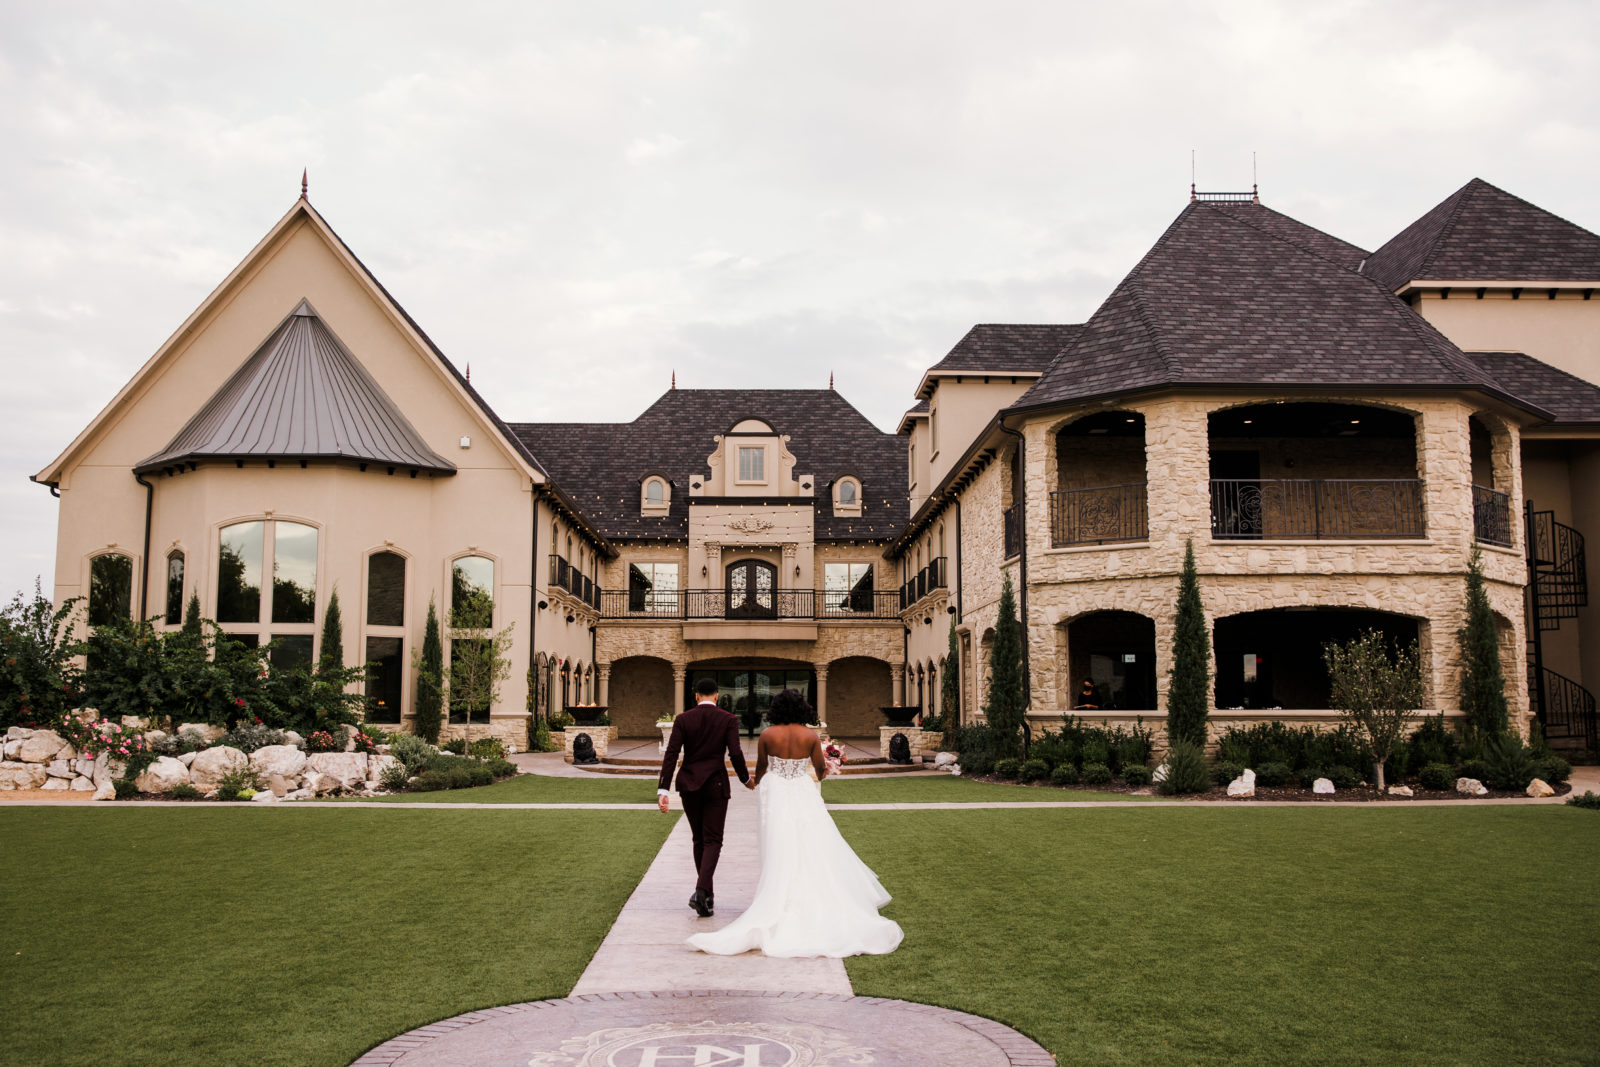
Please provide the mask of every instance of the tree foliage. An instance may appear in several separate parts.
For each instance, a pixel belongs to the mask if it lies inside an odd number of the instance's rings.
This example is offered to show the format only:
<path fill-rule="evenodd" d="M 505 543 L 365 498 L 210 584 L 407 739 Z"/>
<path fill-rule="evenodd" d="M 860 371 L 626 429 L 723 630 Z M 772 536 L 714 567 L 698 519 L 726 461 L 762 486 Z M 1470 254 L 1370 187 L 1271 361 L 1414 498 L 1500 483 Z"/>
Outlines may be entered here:
<path fill-rule="evenodd" d="M 417 735 L 430 743 L 437 743 L 440 731 L 443 700 L 443 659 L 442 644 L 436 606 L 430 598 L 422 647 L 415 657 L 418 674 L 415 704 L 415 728 Z"/>
<path fill-rule="evenodd" d="M 1167 723 L 1169 742 L 1181 740 L 1202 746 L 1206 743 L 1211 682 L 1209 638 L 1199 586 L 1192 539 L 1187 544 L 1179 582 L 1169 690 Z"/>
<path fill-rule="evenodd" d="M 498 698 L 500 683 L 510 678 L 512 666 L 509 655 L 514 623 L 497 632 L 489 633 L 492 617 L 492 604 L 475 602 L 453 612 L 453 621 L 458 624 L 450 629 L 451 653 L 445 672 L 445 686 L 451 722 L 465 724 L 469 739 L 473 721 L 488 723 L 492 706 Z"/>
<path fill-rule="evenodd" d="M 1017 612 L 1017 603 L 1010 575 L 1008 571 L 1004 577 L 990 658 L 990 679 L 984 707 L 985 720 L 998 734 L 1002 746 L 1014 746 L 1018 752 L 1021 746 L 1021 730 L 1025 716 L 1023 693 L 1022 634 Z"/>
<path fill-rule="evenodd" d="M 953 617 L 949 629 L 948 651 L 941 663 L 941 674 L 940 721 L 937 728 L 947 732 L 957 727 L 961 723 L 960 706 L 960 686 L 958 640 Z"/>
<path fill-rule="evenodd" d="M 31 599 L 19 593 L 0 612 L 0 728 L 48 726 L 60 722 L 64 715 L 79 704 L 80 674 L 74 660 L 81 650 L 73 636 L 74 620 L 82 601 L 75 598 L 57 608 L 44 595 L 38 582 Z"/>
<path fill-rule="evenodd" d="M 1469 736 L 1491 739 L 1505 732 L 1509 725 L 1509 713 L 1500 661 L 1498 630 L 1485 588 L 1481 550 L 1474 544 L 1465 581 L 1466 625 L 1458 633 L 1463 663 L 1460 699 Z"/>
<path fill-rule="evenodd" d="M 325 612 L 321 636 L 321 646 L 318 662 L 318 673 L 324 673 L 344 666 L 344 658 L 342 644 L 342 617 L 340 609 L 338 593 L 336 589 L 331 594 Z"/>
<path fill-rule="evenodd" d="M 1391 659 L 1388 640 L 1378 631 L 1369 629 L 1348 642 L 1327 644 L 1323 652 L 1330 679 L 1330 699 L 1343 718 L 1364 735 L 1375 764 L 1375 780 L 1380 791 L 1385 785 L 1384 766 L 1423 696 L 1420 656 L 1415 643 L 1398 648 Z"/>

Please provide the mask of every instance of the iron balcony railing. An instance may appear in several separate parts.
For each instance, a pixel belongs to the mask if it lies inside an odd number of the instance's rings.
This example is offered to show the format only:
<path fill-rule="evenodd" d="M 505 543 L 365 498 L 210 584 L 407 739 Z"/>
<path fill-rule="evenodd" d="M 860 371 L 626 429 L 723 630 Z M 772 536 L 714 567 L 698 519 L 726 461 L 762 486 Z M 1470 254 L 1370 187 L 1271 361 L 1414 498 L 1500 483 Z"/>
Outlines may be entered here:
<path fill-rule="evenodd" d="M 929 594 L 947 587 L 946 557 L 941 556 L 936 558 L 901 586 L 901 608 L 910 606 Z"/>
<path fill-rule="evenodd" d="M 552 588 L 559 588 L 571 594 L 598 611 L 600 607 L 600 590 L 591 577 L 582 574 L 564 558 L 553 553 L 549 558 L 550 562 L 550 572 L 549 583 Z"/>
<path fill-rule="evenodd" d="M 1512 512 L 1508 493 L 1473 484 L 1472 489 L 1475 540 L 1484 543 L 1509 547 L 1512 543 Z"/>
<path fill-rule="evenodd" d="M 667 618 L 701 620 L 760 620 L 764 619 L 823 620 L 897 619 L 900 609 L 899 591 L 778 589 L 765 591 L 695 590 L 601 590 L 598 595 L 599 610 L 604 618 Z"/>
<path fill-rule="evenodd" d="M 1211 479 L 1211 534 L 1218 539 L 1316 539 L 1417 538 L 1425 537 L 1421 479 Z"/>
<path fill-rule="evenodd" d="M 1148 539 L 1146 483 L 1129 483 L 1053 492 L 1050 499 L 1052 545 L 1056 547 L 1136 541 Z"/>
<path fill-rule="evenodd" d="M 1021 513 L 1020 505 L 1015 504 L 1002 511 L 1003 529 L 1003 545 L 1005 558 L 1010 558 L 1020 554 L 1022 542 Z"/>
<path fill-rule="evenodd" d="M 1585 747 L 1600 752 L 1600 723 L 1597 719 L 1596 698 L 1586 688 L 1548 668 L 1540 668 L 1542 675 L 1531 688 L 1535 705 L 1533 710 L 1547 739 L 1581 739 Z"/>

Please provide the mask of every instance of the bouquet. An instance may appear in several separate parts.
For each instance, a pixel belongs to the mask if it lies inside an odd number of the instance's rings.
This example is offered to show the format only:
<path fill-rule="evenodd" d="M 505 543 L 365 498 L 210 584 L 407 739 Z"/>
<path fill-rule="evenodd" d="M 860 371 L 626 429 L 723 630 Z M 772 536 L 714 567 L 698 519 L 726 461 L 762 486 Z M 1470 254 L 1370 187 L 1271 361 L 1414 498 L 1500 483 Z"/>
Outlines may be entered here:
<path fill-rule="evenodd" d="M 842 747 L 838 743 L 829 741 L 824 747 L 825 762 L 830 776 L 839 774 L 847 758 Z"/>

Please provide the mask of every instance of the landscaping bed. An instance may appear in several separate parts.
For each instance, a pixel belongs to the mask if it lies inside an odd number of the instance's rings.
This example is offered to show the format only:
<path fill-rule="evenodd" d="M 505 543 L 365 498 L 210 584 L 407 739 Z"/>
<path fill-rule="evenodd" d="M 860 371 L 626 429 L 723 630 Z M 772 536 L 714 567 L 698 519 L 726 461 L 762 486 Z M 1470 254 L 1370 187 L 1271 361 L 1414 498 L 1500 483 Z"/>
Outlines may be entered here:
<path fill-rule="evenodd" d="M 1318 794 L 1309 789 L 1294 787 L 1269 788 L 1257 785 L 1252 796 L 1230 796 L 1225 786 L 1163 798 L 1195 801 L 1264 802 L 1402 802 L 1410 800 L 1448 800 L 1466 803 L 1490 799 L 1531 799 L 1525 791 L 1489 790 L 1484 795 L 1467 795 L 1454 790 L 1429 790 L 1412 783 L 1412 796 L 1389 794 L 1367 784 L 1339 790 L 1331 794 Z M 968 781 L 1062 794 L 1064 800 L 1080 793 L 1098 800 L 1110 795 L 1138 798 L 1149 798 L 1156 795 L 1154 789 L 1147 785 L 1132 787 L 1117 781 L 1098 786 L 1056 785 L 1046 781 L 1023 783 L 991 775 L 968 777 Z M 1570 782 L 1552 786 L 1555 796 L 1567 796 L 1573 791 Z"/>

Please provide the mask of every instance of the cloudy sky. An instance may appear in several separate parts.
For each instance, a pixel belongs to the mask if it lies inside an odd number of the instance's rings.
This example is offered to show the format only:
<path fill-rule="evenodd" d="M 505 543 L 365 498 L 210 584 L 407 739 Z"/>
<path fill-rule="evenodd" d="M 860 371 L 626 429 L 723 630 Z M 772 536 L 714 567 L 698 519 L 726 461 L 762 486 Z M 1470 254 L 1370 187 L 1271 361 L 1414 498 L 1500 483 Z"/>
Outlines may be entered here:
<path fill-rule="evenodd" d="M 631 419 L 677 377 L 691 387 L 837 387 L 880 426 L 892 429 L 922 368 L 940 358 L 974 321 L 1081 322 L 1185 204 L 1194 150 L 1202 189 L 1248 189 L 1255 152 L 1264 202 L 1365 247 L 1374 247 L 1475 175 L 1600 231 L 1600 4 L 1573 2 L 1323 3 L 809 2 L 358 3 L 0 2 L 0 354 L 6 368 L 0 427 L 0 594 L 52 573 L 56 510 L 48 491 L 26 480 L 56 455 L 289 207 L 308 165 L 313 203 L 507 419 Z"/>

